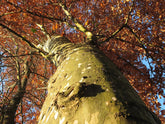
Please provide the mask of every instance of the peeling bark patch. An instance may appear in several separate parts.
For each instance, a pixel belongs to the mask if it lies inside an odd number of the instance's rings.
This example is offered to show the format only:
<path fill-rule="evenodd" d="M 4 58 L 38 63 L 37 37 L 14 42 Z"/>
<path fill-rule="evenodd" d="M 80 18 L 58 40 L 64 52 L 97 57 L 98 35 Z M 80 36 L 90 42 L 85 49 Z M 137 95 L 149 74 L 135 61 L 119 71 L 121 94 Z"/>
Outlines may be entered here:
<path fill-rule="evenodd" d="M 79 89 L 78 96 L 81 97 L 93 97 L 100 93 L 105 91 L 106 90 L 102 89 L 100 85 L 92 84 L 88 85 L 85 83 L 81 83 L 81 85 Z"/>

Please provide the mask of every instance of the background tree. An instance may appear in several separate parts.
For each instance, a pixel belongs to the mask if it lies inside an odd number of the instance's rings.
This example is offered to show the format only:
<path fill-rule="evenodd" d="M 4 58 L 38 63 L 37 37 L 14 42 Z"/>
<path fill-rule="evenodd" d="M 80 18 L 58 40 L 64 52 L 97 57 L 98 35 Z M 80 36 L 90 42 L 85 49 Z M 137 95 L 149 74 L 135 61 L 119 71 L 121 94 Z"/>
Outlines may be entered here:
<path fill-rule="evenodd" d="M 56 67 L 48 60 L 43 57 L 47 54 L 37 47 L 38 44 L 42 44 L 47 38 L 55 33 L 63 35 L 75 43 L 82 42 L 87 42 L 92 39 L 96 39 L 95 44 L 114 62 L 136 90 L 149 108 L 153 110 L 163 120 L 165 111 L 161 109 L 161 104 L 158 100 L 158 97 L 165 97 L 163 92 L 164 88 L 164 40 L 164 8 L 165 4 L 163 0 L 156 1 L 154 0 L 137 0 L 133 1 L 125 0 L 112 1 L 104 0 L 91 0 L 87 1 L 83 0 L 69 0 L 65 1 L 55 0 L 46 0 L 42 1 L 32 0 L 28 1 L 22 0 L 0 0 L 1 9 L 0 7 L 1 45 L 1 60 L 1 88 L 1 114 L 4 114 L 4 110 L 12 104 L 12 101 L 22 88 L 26 85 L 26 89 L 23 99 L 21 96 L 19 99 L 20 104 L 16 103 L 15 105 L 18 105 L 15 116 L 17 122 L 21 122 L 34 123 L 38 117 L 40 109 L 44 101 L 45 96 L 47 93 L 46 88 L 47 84 L 46 83 L 49 78 L 55 71 Z"/>

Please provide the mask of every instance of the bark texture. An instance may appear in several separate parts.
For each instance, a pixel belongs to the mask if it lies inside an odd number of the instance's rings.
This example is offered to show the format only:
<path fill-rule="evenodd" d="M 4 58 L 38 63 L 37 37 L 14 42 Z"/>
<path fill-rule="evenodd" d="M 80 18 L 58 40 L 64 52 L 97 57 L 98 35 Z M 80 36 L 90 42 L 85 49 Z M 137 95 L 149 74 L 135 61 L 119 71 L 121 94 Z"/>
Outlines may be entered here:
<path fill-rule="evenodd" d="M 56 72 L 50 79 L 48 83 L 48 92 L 47 97 L 42 108 L 38 122 L 41 124 L 160 124 L 161 122 L 154 113 L 148 110 L 148 109 L 127 80 L 120 72 L 114 64 L 100 51 L 96 47 L 88 45 L 75 45 L 65 38 L 54 36 L 45 47 L 49 49 L 46 51 L 50 53 L 49 57 L 58 67 Z"/>

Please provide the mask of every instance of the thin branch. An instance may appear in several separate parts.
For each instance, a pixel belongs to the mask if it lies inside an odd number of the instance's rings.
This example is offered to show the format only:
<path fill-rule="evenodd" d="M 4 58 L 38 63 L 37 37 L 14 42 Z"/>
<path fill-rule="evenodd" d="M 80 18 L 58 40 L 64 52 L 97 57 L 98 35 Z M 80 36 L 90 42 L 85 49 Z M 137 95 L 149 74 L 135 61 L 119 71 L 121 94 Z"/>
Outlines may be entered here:
<path fill-rule="evenodd" d="M 28 10 L 26 10 L 26 12 L 35 16 L 36 16 L 48 19 L 53 22 L 56 20 L 57 21 L 64 22 L 64 20 L 57 18 L 45 16 L 40 14 L 34 13 Z"/>
<path fill-rule="evenodd" d="M 32 72 L 30 73 L 32 73 L 44 78 L 45 79 L 47 80 L 50 79 L 42 75 L 35 72 L 30 71 Z"/>
<path fill-rule="evenodd" d="M 108 38 L 102 42 L 99 43 L 101 44 L 107 42 L 112 38 L 114 38 L 114 36 L 116 36 L 125 26 L 126 28 L 127 22 L 128 24 L 129 17 L 131 14 L 134 4 L 134 0 L 133 1 L 133 2 L 131 6 L 129 11 L 128 16 L 126 19 L 125 25 L 124 23 L 119 29 L 118 29 Z"/>
<path fill-rule="evenodd" d="M 24 91 L 25 90 L 27 82 L 31 72 L 30 70 L 31 62 L 30 63 L 27 59 L 24 65 L 24 71 L 25 73 L 21 81 L 21 87 Z"/>
<path fill-rule="evenodd" d="M 16 65 L 0 65 L 0 67 L 5 67 L 3 68 L 10 67 L 14 67 Z"/>
<path fill-rule="evenodd" d="M 0 18 L 4 16 L 16 13 L 20 13 L 22 11 L 17 11 L 19 12 L 13 12 L 3 13 L 1 16 L 0 14 Z"/>
<path fill-rule="evenodd" d="M 50 36 L 46 30 L 44 26 L 45 25 L 36 24 L 41 30 L 42 31 L 45 36 L 46 34 L 47 40 L 49 40 L 51 39 Z"/>
<path fill-rule="evenodd" d="M 9 49 L 8 49 L 3 46 L 0 47 L 5 51 L 6 54 L 7 52 L 10 56 L 14 56 Z M 3 58 L 3 55 L 1 55 L 0 58 Z M 15 58 L 14 59 L 15 61 Z"/>
<path fill-rule="evenodd" d="M 20 91 L 21 88 L 21 76 L 20 67 L 20 63 L 18 58 L 17 56 L 15 63 L 16 63 L 16 67 L 17 77 L 16 75 L 17 79 L 17 84 Z"/>
<path fill-rule="evenodd" d="M 24 123 L 24 119 L 23 108 L 23 100 L 21 98 L 21 107 L 20 105 L 21 109 L 20 112 L 21 110 L 21 114 L 22 120 L 21 118 L 22 124 Z"/>
<path fill-rule="evenodd" d="M 33 48 L 38 49 L 36 46 L 37 45 L 35 45 L 28 40 L 24 37 L 19 34 L 13 30 L 1 23 L 0 22 L 0 26 L 6 29 L 12 33 L 19 37 L 26 42 L 29 46 Z"/>
<path fill-rule="evenodd" d="M 133 2 L 131 6 L 129 11 L 128 16 L 126 19 L 125 25 L 126 24 L 128 24 L 128 21 L 130 16 L 135 2 L 133 1 L 135 0 L 131 1 Z"/>
<path fill-rule="evenodd" d="M 145 47 L 144 44 L 145 46 L 144 41 L 141 41 L 139 37 L 137 35 L 132 29 L 131 27 L 126 24 L 125 26 L 128 30 L 129 28 L 129 30 L 135 37 L 142 46 L 144 49 Z"/>
<path fill-rule="evenodd" d="M 35 101 L 37 100 L 33 100 L 36 99 L 41 102 L 41 100 L 36 96 L 31 93 L 31 91 L 26 91 L 26 95 L 24 96 L 26 100 L 30 101 L 36 105 L 37 107 L 41 108 L 42 106 L 37 104 Z M 26 96 L 28 95 L 32 96 L 30 97 Z M 30 98 L 33 97 L 34 99 Z"/>
<path fill-rule="evenodd" d="M 125 40 L 122 39 L 118 37 L 113 37 L 113 39 L 118 40 L 122 42 L 128 43 L 132 45 L 134 45 L 138 47 L 143 48 L 141 45 L 137 44 L 133 44 L 132 42 Z"/>
<path fill-rule="evenodd" d="M 162 65 L 157 61 L 155 59 L 148 51 L 148 50 L 145 46 L 145 42 L 140 40 L 140 39 L 135 32 L 134 32 L 130 26 L 126 25 L 125 26 L 128 30 L 129 28 L 129 30 L 135 37 L 143 49 L 145 50 L 147 59 L 149 58 L 147 57 L 149 57 L 154 61 L 163 69 Z M 150 64 L 150 63 L 149 62 L 149 64 Z"/>
<path fill-rule="evenodd" d="M 41 54 L 37 54 L 35 51 L 35 53 L 31 53 L 18 55 L 8 56 L 1 56 L 0 54 L 0 58 L 10 58 L 23 56 L 35 55 L 39 55 Z"/>
<path fill-rule="evenodd" d="M 34 44 L 32 43 L 24 37 L 13 30 L 1 23 L 0 22 L 0 26 L 6 29 L 10 32 L 14 34 L 20 38 L 24 41 L 31 47 L 35 49 L 35 50 L 39 52 L 39 54 L 40 54 L 45 58 L 47 58 L 46 54 L 48 54 L 46 52 L 39 48 Z"/>
<path fill-rule="evenodd" d="M 49 88 L 47 87 L 39 87 L 41 88 L 37 88 L 37 90 L 47 90 Z"/>
<path fill-rule="evenodd" d="M 33 104 L 40 109 L 42 108 L 42 105 L 38 105 L 34 100 L 29 97 L 24 96 L 26 102 L 27 100 L 28 102 L 31 101 L 32 103 Z M 38 101 L 40 101 L 39 98 Z"/>
<path fill-rule="evenodd" d="M 102 44 L 109 41 L 112 37 L 113 39 L 115 35 L 116 36 L 126 25 L 125 24 L 123 25 L 112 34 L 112 35 L 102 42 L 98 43 L 101 44 Z"/>
<path fill-rule="evenodd" d="M 51 20 L 53 23 L 55 19 L 57 21 L 63 22 L 63 20 L 58 18 L 51 17 L 45 16 L 40 14 L 34 13 L 26 9 L 25 11 L 28 13 L 33 15 L 39 17 L 45 18 Z M 15 6 L 13 7 L 18 8 L 22 10 L 22 8 L 15 4 L 11 2 L 7 1 L 7 3 L 10 3 L 8 4 Z"/>

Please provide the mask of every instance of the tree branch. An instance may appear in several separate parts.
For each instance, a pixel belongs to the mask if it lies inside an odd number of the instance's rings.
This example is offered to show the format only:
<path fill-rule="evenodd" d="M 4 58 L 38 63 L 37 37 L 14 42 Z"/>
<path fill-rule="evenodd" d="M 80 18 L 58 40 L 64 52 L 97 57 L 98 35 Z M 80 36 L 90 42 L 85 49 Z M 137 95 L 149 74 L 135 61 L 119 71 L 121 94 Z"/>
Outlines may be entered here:
<path fill-rule="evenodd" d="M 63 22 L 63 20 L 58 18 L 50 17 L 45 16 L 40 14 L 34 13 L 28 10 L 26 10 L 26 12 L 35 16 L 42 17 L 42 18 L 46 18 L 54 22 L 54 20 L 60 21 Z M 7 3 L 10 3 L 8 4 L 15 6 L 13 7 L 18 8 L 22 10 L 22 8 L 15 4 L 11 2 L 7 1 Z"/>
<path fill-rule="evenodd" d="M 145 50 L 147 59 L 148 59 L 149 56 L 153 61 L 154 61 L 163 69 L 162 65 L 157 61 L 155 59 L 148 51 L 148 50 L 145 46 L 145 42 L 140 40 L 140 39 L 137 35 L 132 29 L 130 26 L 126 25 L 125 26 L 128 30 L 129 28 L 129 30 L 135 37 L 143 49 Z M 149 62 L 149 61 L 148 60 L 148 62 Z M 149 64 L 150 66 L 150 63 Z"/>
<path fill-rule="evenodd" d="M 46 54 L 48 54 L 46 52 L 39 48 L 34 44 L 32 43 L 24 37 L 13 30 L 6 26 L 1 23 L 0 22 L 0 26 L 6 29 L 10 32 L 14 34 L 20 38 L 24 41 L 31 47 L 35 49 L 35 50 L 39 52 L 39 54 L 43 56 L 45 58 L 47 58 Z"/>
<path fill-rule="evenodd" d="M 101 44 L 102 44 L 109 41 L 109 40 L 118 34 L 125 26 L 125 24 L 123 24 L 120 28 L 115 31 L 112 35 L 102 42 L 98 43 Z"/>
<path fill-rule="evenodd" d="M 128 24 L 128 21 L 130 16 L 135 2 L 133 1 L 135 0 L 131 1 L 133 2 L 131 6 L 129 11 L 128 16 L 126 19 L 125 25 L 126 24 Z"/>
<path fill-rule="evenodd" d="M 37 45 L 35 45 L 28 40 L 24 37 L 19 34 L 13 30 L 6 26 L 1 23 L 0 22 L 0 26 L 6 29 L 12 33 L 19 37 L 26 42 L 29 46 L 33 48 L 38 49 L 36 46 Z"/>
<path fill-rule="evenodd" d="M 35 52 L 33 53 L 23 54 L 19 55 L 15 55 L 11 56 L 13 55 L 9 56 L 0 56 L 0 58 L 10 58 L 23 56 L 35 55 L 39 55 L 41 54 L 36 54 Z"/>
<path fill-rule="evenodd" d="M 31 73 L 39 76 L 45 79 L 46 80 L 50 79 L 48 78 L 47 77 L 35 72 L 31 71 Z"/>
<path fill-rule="evenodd" d="M 72 26 L 75 28 L 73 29 L 76 29 L 84 33 L 85 33 L 85 34 L 87 37 L 87 42 L 93 41 L 92 40 L 93 34 L 89 31 L 81 24 L 77 21 L 77 19 L 73 17 L 67 9 L 67 7 L 60 2 L 59 5 L 62 9 L 68 18 L 72 20 L 76 26 Z"/>
<path fill-rule="evenodd" d="M 22 11 L 17 11 L 19 12 L 13 12 L 3 13 L 1 16 L 0 14 L 0 18 L 4 16 L 16 13 L 20 13 Z"/>

